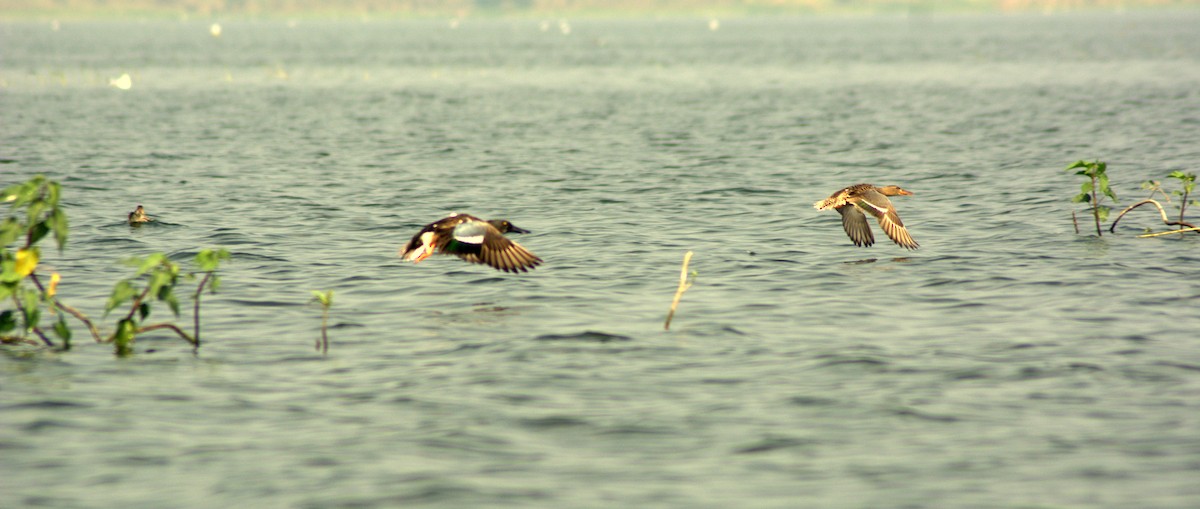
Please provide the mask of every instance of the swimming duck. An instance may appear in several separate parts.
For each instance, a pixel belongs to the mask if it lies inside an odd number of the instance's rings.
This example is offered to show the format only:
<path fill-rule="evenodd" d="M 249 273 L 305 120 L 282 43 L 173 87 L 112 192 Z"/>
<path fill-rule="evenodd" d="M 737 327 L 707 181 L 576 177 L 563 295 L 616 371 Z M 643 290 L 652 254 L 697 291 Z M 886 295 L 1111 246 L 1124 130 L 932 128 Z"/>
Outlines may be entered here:
<path fill-rule="evenodd" d="M 468 262 L 485 264 L 505 272 L 526 272 L 544 261 L 502 234 L 509 233 L 528 233 L 528 231 L 515 226 L 507 220 L 485 220 L 466 214 L 452 213 L 447 217 L 426 225 L 402 248 L 400 255 L 403 259 L 417 263 L 435 253 L 452 254 Z"/>
<path fill-rule="evenodd" d="M 153 221 L 154 220 L 147 216 L 143 206 L 139 204 L 136 209 L 128 214 L 128 223 L 131 225 L 136 225 Z"/>
<path fill-rule="evenodd" d="M 856 246 L 871 246 L 875 241 L 864 212 L 874 216 L 885 233 L 897 244 L 907 249 L 914 250 L 920 246 L 911 237 L 887 196 L 906 196 L 914 193 L 893 185 L 878 187 L 870 184 L 860 183 L 840 190 L 832 194 L 829 198 L 815 203 L 814 207 L 819 210 L 834 208 L 841 214 L 843 227 L 847 234 Z"/>

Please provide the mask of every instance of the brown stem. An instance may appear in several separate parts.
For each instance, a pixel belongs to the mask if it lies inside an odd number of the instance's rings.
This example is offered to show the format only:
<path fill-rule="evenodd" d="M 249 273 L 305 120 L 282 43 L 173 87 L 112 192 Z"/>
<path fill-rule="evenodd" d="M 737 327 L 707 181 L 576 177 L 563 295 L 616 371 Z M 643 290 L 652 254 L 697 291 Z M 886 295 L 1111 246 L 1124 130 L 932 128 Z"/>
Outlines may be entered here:
<path fill-rule="evenodd" d="M 140 307 L 142 303 L 148 294 L 150 290 L 150 286 L 148 285 L 143 291 L 134 301 L 129 311 L 124 319 L 126 320 L 130 320 L 134 314 Z"/>
<path fill-rule="evenodd" d="M 1098 236 L 1102 236 L 1099 215 L 1099 204 L 1096 186 L 1096 178 L 1093 174 L 1092 179 L 1092 197 L 1093 213 L 1096 229 Z"/>
<path fill-rule="evenodd" d="M 1180 204 L 1180 209 L 1179 222 L 1182 223 L 1184 222 L 1184 215 L 1188 201 L 1189 192 L 1185 183 L 1183 193 L 1183 197 Z"/>
<path fill-rule="evenodd" d="M 321 349 L 323 355 L 327 355 L 328 350 L 327 323 L 329 311 L 329 306 L 323 306 L 322 321 L 322 342 Z"/>
<path fill-rule="evenodd" d="M 1079 228 L 1076 211 L 1072 211 L 1072 217 L 1075 233 L 1078 234 L 1080 233 Z"/>
<path fill-rule="evenodd" d="M 1197 228 L 1193 225 L 1183 221 L 1170 221 L 1162 205 L 1153 199 L 1148 199 L 1131 205 L 1122 211 L 1112 223 L 1110 227 L 1110 233 L 1114 232 L 1116 225 L 1125 214 L 1134 209 L 1143 205 L 1152 204 L 1157 208 L 1164 223 L 1169 226 L 1179 226 L 1193 229 Z M 1196 231 L 1194 230 L 1181 230 L 1184 231 Z"/>
<path fill-rule="evenodd" d="M 99 331 L 92 321 L 76 309 L 63 303 L 58 298 L 53 298 L 55 306 L 69 313 L 82 322 L 88 327 L 96 342 L 102 342 L 102 338 Z M 30 278 L 44 295 L 46 291 L 36 274 L 30 274 Z"/>
<path fill-rule="evenodd" d="M 183 339 L 194 346 L 198 346 L 198 341 L 197 341 L 176 325 L 171 323 L 160 323 L 138 328 L 135 332 L 137 334 L 162 329 L 168 329 L 173 331 Z"/>
<path fill-rule="evenodd" d="M 193 314 L 194 322 L 194 345 L 198 348 L 200 344 L 200 299 L 205 287 L 212 275 L 212 272 L 207 272 L 201 281 L 194 296 L 194 310 Z"/>
<path fill-rule="evenodd" d="M 45 345 L 51 347 L 55 346 L 53 342 L 41 332 L 41 330 L 35 326 L 31 328 L 35 334 L 42 340 Z M 26 316 L 23 305 L 21 301 L 14 293 L 12 297 L 17 310 L 24 316 Z"/>
<path fill-rule="evenodd" d="M 1113 233 L 1117 224 L 1126 213 L 1140 206 L 1148 204 L 1153 204 L 1159 211 L 1163 221 L 1165 223 L 1169 221 L 1164 208 L 1156 201 L 1152 199 L 1147 199 L 1131 205 L 1122 211 L 1110 225 L 1110 233 Z"/>

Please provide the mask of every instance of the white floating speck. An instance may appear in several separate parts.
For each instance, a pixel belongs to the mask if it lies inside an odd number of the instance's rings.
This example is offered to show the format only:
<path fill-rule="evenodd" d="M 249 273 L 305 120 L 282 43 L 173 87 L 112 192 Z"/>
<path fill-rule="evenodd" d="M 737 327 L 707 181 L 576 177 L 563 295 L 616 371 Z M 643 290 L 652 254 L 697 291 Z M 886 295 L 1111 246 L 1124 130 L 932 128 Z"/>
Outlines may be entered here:
<path fill-rule="evenodd" d="M 460 19 L 456 18 L 454 18 L 449 21 L 449 28 L 452 29 L 457 29 L 460 25 Z"/>
<path fill-rule="evenodd" d="M 568 21 L 564 19 L 561 19 L 558 24 L 560 32 L 564 35 L 569 35 L 571 32 L 571 27 Z"/>
<path fill-rule="evenodd" d="M 219 23 L 214 23 L 209 27 L 210 34 L 214 37 L 220 37 L 222 33 L 222 28 Z"/>
<path fill-rule="evenodd" d="M 720 21 L 715 18 L 711 18 L 708 23 L 708 27 L 710 31 L 717 31 L 720 27 Z"/>
<path fill-rule="evenodd" d="M 539 28 L 541 32 L 548 32 L 550 29 L 551 25 L 550 21 L 546 20 L 544 20 L 539 23 Z"/>
<path fill-rule="evenodd" d="M 123 73 L 120 77 L 114 78 L 110 78 L 109 84 L 114 87 L 121 90 L 129 90 L 132 85 L 132 79 L 128 73 Z"/>

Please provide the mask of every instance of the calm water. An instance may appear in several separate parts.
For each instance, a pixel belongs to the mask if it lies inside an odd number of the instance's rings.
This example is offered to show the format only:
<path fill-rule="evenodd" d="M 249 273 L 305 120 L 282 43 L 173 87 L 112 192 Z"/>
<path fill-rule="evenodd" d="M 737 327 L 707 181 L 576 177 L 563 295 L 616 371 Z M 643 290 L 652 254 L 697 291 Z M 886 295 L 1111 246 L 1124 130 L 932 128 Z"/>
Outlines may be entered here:
<path fill-rule="evenodd" d="M 1196 507 L 1200 493 L 1200 237 L 1137 239 L 1144 227 L 1163 228 L 1153 211 L 1135 211 L 1114 236 L 1076 235 L 1069 218 L 1079 181 L 1061 168 L 1079 158 L 1106 160 L 1123 204 L 1139 199 L 1138 182 L 1200 167 L 1200 12 L 1154 14 L 896 18 L 726 19 L 712 32 L 704 19 L 571 22 L 569 34 L 536 20 L 441 22 L 226 22 L 220 39 L 208 35 L 208 22 L 1 24 L 0 29 L 0 180 L 5 185 L 42 172 L 64 183 L 73 229 L 64 254 L 48 251 L 42 267 L 63 273 L 62 298 L 98 317 L 112 284 L 131 273 L 119 260 L 160 250 L 185 259 L 202 247 L 230 248 L 222 292 L 203 301 L 204 345 L 197 355 L 171 335 L 143 335 L 129 359 L 86 341 L 66 354 L 11 346 L 0 349 L 0 507 L 78 507 Z M 416 265 L 400 263 L 395 252 L 420 226 L 452 210 L 508 219 L 534 232 L 517 238 L 547 263 L 517 277 L 441 256 Z M 922 249 L 907 253 L 884 239 L 869 250 L 851 246 L 833 212 L 817 213 L 810 204 L 841 187 L 861 181 L 900 184 L 917 193 L 894 201 Z M 329 357 L 314 353 L 321 311 L 309 302 L 311 289 L 335 289 Z M 699 275 L 667 333 L 661 327 L 687 249 Z M 139 202 L 161 222 L 133 230 L 121 220 Z M 133 77 L 128 92 L 107 85 L 123 72 Z"/>

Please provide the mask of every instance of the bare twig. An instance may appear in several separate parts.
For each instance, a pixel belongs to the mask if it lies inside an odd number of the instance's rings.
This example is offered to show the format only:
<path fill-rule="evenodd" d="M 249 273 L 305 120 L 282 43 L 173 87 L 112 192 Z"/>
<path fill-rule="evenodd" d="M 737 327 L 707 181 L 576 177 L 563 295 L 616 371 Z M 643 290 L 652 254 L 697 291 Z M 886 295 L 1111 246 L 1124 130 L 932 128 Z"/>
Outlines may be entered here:
<path fill-rule="evenodd" d="M 684 257 L 681 270 L 680 282 L 674 297 L 668 314 L 664 324 L 664 330 L 669 330 L 669 326 L 674 314 L 684 292 L 692 286 L 692 280 L 689 278 L 688 267 L 690 260 L 693 255 L 693 251 L 688 251 Z"/>
<path fill-rule="evenodd" d="M 1110 233 L 1114 232 L 1116 226 L 1122 217 L 1128 212 L 1143 205 L 1152 204 L 1157 208 L 1164 223 L 1169 226 L 1180 226 L 1190 228 L 1186 229 L 1176 230 L 1170 233 L 1196 231 L 1196 226 L 1183 221 L 1171 221 L 1168 217 L 1164 209 L 1160 203 L 1152 199 L 1147 199 L 1131 205 L 1121 212 L 1114 221 L 1110 224 Z"/>
<path fill-rule="evenodd" d="M 1162 232 L 1145 234 L 1137 236 L 1140 238 L 1146 238 L 1155 237 L 1174 234 L 1178 234 L 1190 232 L 1195 232 L 1200 234 L 1200 227 L 1192 227 L 1183 229 L 1175 230 L 1171 230 Z"/>
<path fill-rule="evenodd" d="M 134 332 L 138 334 L 160 329 L 169 329 L 194 346 L 198 346 L 198 341 L 193 338 L 180 328 L 174 324 L 170 323 L 160 323 L 139 328 Z"/>
<path fill-rule="evenodd" d="M 1072 217 L 1075 233 L 1078 234 L 1080 233 L 1079 228 L 1076 212 L 1072 210 Z"/>

